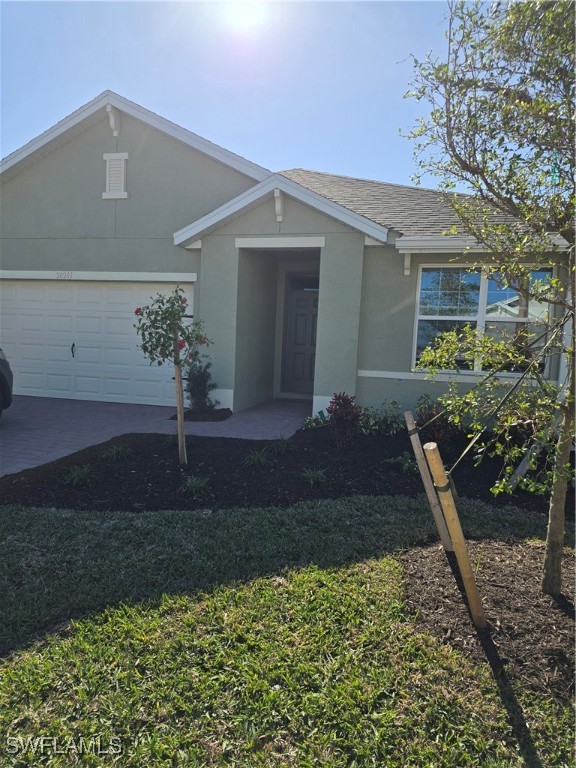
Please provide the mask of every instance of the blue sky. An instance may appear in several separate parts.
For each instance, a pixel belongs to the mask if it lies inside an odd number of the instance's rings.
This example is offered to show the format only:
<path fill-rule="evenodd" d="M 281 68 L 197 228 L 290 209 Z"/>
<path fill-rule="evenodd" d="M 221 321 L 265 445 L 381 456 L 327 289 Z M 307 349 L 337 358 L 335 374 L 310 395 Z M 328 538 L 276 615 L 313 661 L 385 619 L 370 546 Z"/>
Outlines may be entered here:
<path fill-rule="evenodd" d="M 446 2 L 434 2 L 267 2 L 248 5 L 237 2 L 1 2 L 1 154 L 3 158 L 103 91 L 112 90 L 206 138 L 273 171 L 299 167 L 410 185 L 415 169 L 411 142 L 398 134 L 408 132 L 426 107 L 404 97 L 412 72 L 410 53 L 421 59 L 429 50 L 444 54 Z M 427 186 L 435 186 L 434 179 L 423 179 Z"/>

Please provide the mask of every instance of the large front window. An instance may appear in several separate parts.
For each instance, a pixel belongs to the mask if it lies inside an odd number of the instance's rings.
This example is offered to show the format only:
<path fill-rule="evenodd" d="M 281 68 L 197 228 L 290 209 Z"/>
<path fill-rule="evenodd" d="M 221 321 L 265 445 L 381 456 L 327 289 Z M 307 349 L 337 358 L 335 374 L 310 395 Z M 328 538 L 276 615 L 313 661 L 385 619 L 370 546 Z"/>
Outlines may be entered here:
<path fill-rule="evenodd" d="M 435 267 L 422 267 L 420 277 L 415 354 L 416 361 L 424 349 L 432 343 L 436 336 L 447 331 L 462 329 L 466 326 L 472 326 L 480 334 L 485 334 L 530 348 L 534 354 L 544 345 L 548 308 L 546 304 L 527 299 L 524 293 L 516 288 L 505 285 L 498 275 L 485 276 L 480 270 L 470 270 L 463 267 Z M 530 283 L 549 281 L 552 276 L 552 269 L 541 269 L 530 272 Z M 481 370 L 481 362 L 477 361 L 473 366 L 474 370 Z M 472 368 L 472 366 L 463 362 L 462 367 Z"/>

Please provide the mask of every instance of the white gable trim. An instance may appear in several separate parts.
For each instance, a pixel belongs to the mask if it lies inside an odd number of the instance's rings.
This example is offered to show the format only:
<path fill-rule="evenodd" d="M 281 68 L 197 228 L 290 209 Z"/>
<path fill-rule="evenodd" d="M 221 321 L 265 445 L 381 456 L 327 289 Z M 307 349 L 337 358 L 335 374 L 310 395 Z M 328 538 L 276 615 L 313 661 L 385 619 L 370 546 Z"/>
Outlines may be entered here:
<path fill-rule="evenodd" d="M 273 198 L 276 190 L 352 228 L 382 243 L 387 241 L 388 229 L 294 182 L 279 174 L 271 174 L 268 178 L 212 212 L 174 233 L 174 243 L 185 248 L 191 243 L 246 212 L 259 204 L 267 197 Z"/>
<path fill-rule="evenodd" d="M 106 91 L 80 108 L 19 149 L 7 156 L 0 164 L 0 174 L 4 180 L 12 178 L 34 162 L 70 140 L 101 120 L 109 120 L 110 112 L 109 107 L 115 108 L 118 112 L 126 114 L 241 173 L 258 182 L 270 176 L 270 171 L 247 160 L 183 128 L 111 91 Z"/>

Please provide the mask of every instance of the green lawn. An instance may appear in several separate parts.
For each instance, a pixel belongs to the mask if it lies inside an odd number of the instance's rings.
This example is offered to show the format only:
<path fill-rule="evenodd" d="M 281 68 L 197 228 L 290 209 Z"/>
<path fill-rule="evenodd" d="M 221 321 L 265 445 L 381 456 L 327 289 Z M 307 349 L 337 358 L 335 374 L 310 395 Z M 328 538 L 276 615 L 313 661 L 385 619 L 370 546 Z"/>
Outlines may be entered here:
<path fill-rule="evenodd" d="M 535 746 L 531 753 L 519 745 L 488 664 L 478 665 L 420 632 L 404 610 L 402 568 L 394 554 L 436 537 L 425 501 L 382 497 L 301 504 L 289 509 L 240 510 L 128 514 L 6 508 L 0 509 L 0 590 L 3 597 L 0 638 L 6 656 L 0 686 L 0 765 L 5 766 L 220 766 L 360 766 L 388 767 L 423 766 L 573 766 L 571 708 L 520 688 L 515 691 Z M 466 534 L 491 537 L 543 537 L 546 520 L 540 516 L 463 501 L 459 505 Z"/>

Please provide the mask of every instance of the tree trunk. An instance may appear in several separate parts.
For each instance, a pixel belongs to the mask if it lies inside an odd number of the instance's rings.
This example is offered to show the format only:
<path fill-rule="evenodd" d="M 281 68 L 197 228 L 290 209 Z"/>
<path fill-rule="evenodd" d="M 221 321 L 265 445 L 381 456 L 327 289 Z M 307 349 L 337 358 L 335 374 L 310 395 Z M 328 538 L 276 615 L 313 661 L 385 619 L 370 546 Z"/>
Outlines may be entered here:
<path fill-rule="evenodd" d="M 560 427 L 556 450 L 554 470 L 554 480 L 551 493 L 543 575 L 541 586 L 543 592 L 555 596 L 560 595 L 562 587 L 562 562 L 565 527 L 565 509 L 568 481 L 568 466 L 570 459 L 570 454 L 574 433 L 574 416 L 571 407 L 566 407 Z"/>
<path fill-rule="evenodd" d="M 186 441 L 185 443 L 184 420 L 183 391 L 181 364 L 179 364 L 174 366 L 176 387 L 177 420 L 178 442 L 179 458 L 180 464 L 186 466 L 187 464 Z"/>

